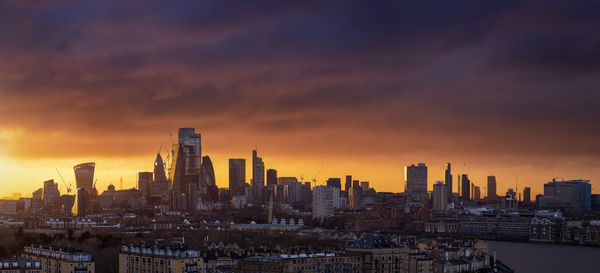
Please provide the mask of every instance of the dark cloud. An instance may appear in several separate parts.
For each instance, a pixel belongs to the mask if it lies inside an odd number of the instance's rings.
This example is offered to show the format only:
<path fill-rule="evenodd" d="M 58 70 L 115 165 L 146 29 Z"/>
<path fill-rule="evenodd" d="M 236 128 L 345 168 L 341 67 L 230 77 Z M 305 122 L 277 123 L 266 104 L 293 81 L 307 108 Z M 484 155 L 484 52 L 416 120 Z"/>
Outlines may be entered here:
<path fill-rule="evenodd" d="M 22 128 L 29 132 L 54 132 L 59 136 L 50 140 L 59 143 L 64 135 L 97 136 L 116 141 L 114 150 L 122 154 L 143 152 L 132 139 L 146 135 L 144 146 L 165 133 L 163 129 L 191 125 L 216 132 L 246 132 L 256 138 L 287 134 L 291 143 L 314 138 L 315 149 L 342 154 L 353 141 L 370 143 L 362 152 L 382 153 L 442 151 L 473 154 L 496 153 L 600 156 L 596 140 L 600 133 L 596 118 L 599 114 L 600 98 L 597 91 L 600 58 L 599 39 L 594 30 L 599 26 L 597 2 L 585 1 L 580 4 L 552 1 L 337 1 L 325 3 L 318 1 L 58 1 L 41 5 L 22 5 L 14 1 L 0 2 L 0 96 L 0 122 L 7 128 Z M 349 142 L 322 138 L 329 135 L 349 136 Z M 81 141 L 80 147 L 95 144 Z M 410 142 L 420 143 L 416 146 L 402 144 Z"/>

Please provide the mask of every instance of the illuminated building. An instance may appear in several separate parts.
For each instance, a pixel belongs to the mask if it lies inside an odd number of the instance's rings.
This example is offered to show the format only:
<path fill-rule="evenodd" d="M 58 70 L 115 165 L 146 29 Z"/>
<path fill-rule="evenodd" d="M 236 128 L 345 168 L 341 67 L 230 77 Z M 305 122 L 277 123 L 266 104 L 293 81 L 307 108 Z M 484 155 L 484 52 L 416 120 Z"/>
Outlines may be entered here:
<path fill-rule="evenodd" d="M 162 247 L 157 245 L 151 246 L 140 246 L 131 245 L 127 246 L 122 246 L 119 255 L 119 273 L 143 273 L 147 272 L 160 273 L 191 273 L 204 272 L 204 261 L 199 250 L 191 249 L 183 247 Z"/>
<path fill-rule="evenodd" d="M 41 246 L 37 247 L 31 246 L 24 247 L 22 256 L 28 259 L 40 261 L 41 265 L 41 269 L 40 273 L 58 273 L 63 272 L 84 273 L 82 272 L 91 273 L 95 273 L 95 263 L 92 258 L 91 254 L 81 251 L 68 248 L 50 247 Z"/>

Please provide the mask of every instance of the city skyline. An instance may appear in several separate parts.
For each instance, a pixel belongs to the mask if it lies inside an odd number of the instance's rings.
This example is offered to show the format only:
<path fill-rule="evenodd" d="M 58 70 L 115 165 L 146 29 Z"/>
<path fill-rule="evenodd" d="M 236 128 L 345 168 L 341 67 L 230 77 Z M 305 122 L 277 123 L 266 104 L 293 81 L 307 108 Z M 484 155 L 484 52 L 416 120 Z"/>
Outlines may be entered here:
<path fill-rule="evenodd" d="M 532 1 L 481 3 L 416 2 L 368 3 L 359 1 L 326 7 L 313 2 L 252 5 L 241 3 L 182 2 L 137 4 L 106 1 L 45 1 L 41 3 L 1 2 L 0 7 L 2 42 L 0 72 L 0 192 L 10 196 L 14 191 L 28 195 L 49 178 L 59 182 L 56 167 L 73 186 L 72 166 L 86 162 L 95 162 L 99 190 L 111 185 L 133 187 L 139 171 L 152 171 L 157 151 L 171 144 L 170 134 L 182 127 L 194 127 L 203 134 L 202 154 L 211 156 L 218 186 L 228 186 L 228 158 L 246 158 L 247 177 L 251 177 L 251 151 L 257 144 L 266 169 L 278 169 L 278 175 L 312 178 L 319 171 L 318 181 L 349 174 L 368 181 L 379 191 L 401 192 L 404 188 L 404 167 L 416 162 L 425 162 L 429 169 L 428 191 L 436 180 L 444 180 L 445 162 L 452 162 L 455 179 L 463 167 L 484 195 L 488 175 L 496 175 L 499 196 L 517 184 L 531 187 L 532 199 L 551 178 L 589 179 L 596 194 L 600 186 L 600 154 L 598 121 L 600 98 L 596 90 L 600 80 L 598 41 L 598 5 L 590 0 L 578 4 Z"/>
<path fill-rule="evenodd" d="M 527 184 L 518 184 L 518 177 L 515 177 L 512 186 L 508 181 L 504 192 L 500 187 L 496 189 L 498 196 L 504 196 L 504 193 L 510 189 L 517 190 L 521 193 L 524 188 L 529 188 L 533 197 L 538 194 L 544 194 L 544 184 L 550 182 L 555 179 L 561 180 L 582 179 L 581 177 L 576 178 L 570 177 L 552 177 L 542 182 L 539 190 L 534 186 L 534 190 L 531 191 L 531 185 Z M 450 174 L 460 182 L 460 176 L 464 174 L 469 175 L 470 186 L 476 186 L 480 188 L 482 198 L 487 196 L 487 187 L 490 175 L 484 175 L 487 180 L 483 181 L 473 181 L 471 173 L 471 167 L 465 164 Z M 323 166 L 314 174 L 318 179 L 315 184 L 312 177 L 306 171 L 298 175 L 282 175 L 289 177 L 295 177 L 299 179 L 304 178 L 304 182 L 313 182 L 312 187 L 326 185 L 329 178 L 343 178 L 347 175 L 354 175 L 354 177 L 360 177 L 351 171 L 346 172 L 345 175 L 321 176 L 321 171 Z M 123 182 L 123 176 L 119 176 L 119 181 L 99 182 L 97 188 L 100 193 L 110 185 L 112 185 L 118 188 L 121 187 L 124 189 L 133 188 L 138 188 L 138 176 L 140 172 L 152 172 L 152 169 L 137 170 L 133 178 L 135 180 Z M 442 165 L 443 170 L 430 170 L 424 165 L 424 170 L 430 178 L 426 178 L 427 186 L 427 191 L 433 194 L 435 182 L 446 180 L 446 169 L 450 162 L 444 162 Z M 56 180 L 58 185 L 59 191 L 63 194 L 67 194 L 67 184 L 73 189 L 75 189 L 76 181 L 74 173 L 73 180 L 69 180 L 70 175 L 63 175 L 67 178 L 65 183 L 61 183 L 63 178 L 59 175 L 56 177 L 51 175 L 43 180 Z M 415 167 L 414 163 L 403 165 L 402 176 L 397 186 L 403 188 L 396 190 L 380 190 L 379 187 L 371 185 L 378 191 L 399 193 L 406 192 L 407 181 L 405 175 L 406 168 Z M 252 160 L 258 148 L 257 144 L 252 148 L 252 154 L 248 157 L 239 156 L 240 159 L 246 159 L 246 178 L 248 184 L 252 185 L 251 180 L 253 175 Z M 219 165 L 220 169 L 225 169 L 225 175 L 223 179 L 216 178 L 217 186 L 221 188 L 229 188 L 230 163 L 226 163 L 224 167 Z M 32 192 L 12 192 L 3 197 L 9 198 L 24 196 L 30 196 L 33 191 L 39 189 L 34 182 Z M 278 170 L 278 167 L 270 165 L 263 166 L 264 183 L 266 183 L 266 175 L 268 169 Z M 454 185 L 451 192 L 460 196 L 462 189 L 459 189 L 460 185 Z M 80 166 L 88 164 L 96 165 L 94 162 L 84 163 L 77 163 L 74 168 Z M 369 181 L 368 183 L 374 182 L 367 177 L 361 177 L 362 181 Z M 199 154 L 194 157 L 208 157 L 211 155 Z M 167 153 L 170 149 L 166 148 L 163 156 L 168 158 Z M 170 166 L 171 162 L 164 162 L 167 168 Z M 238 158 L 226 158 L 227 162 Z M 109 173 L 111 170 L 106 170 L 99 173 Z M 55 168 L 57 171 L 55 175 L 60 172 L 60 168 Z M 180 129 L 196 129 L 190 127 Z M 428 163 L 419 163 L 419 167 L 423 164 L 430 164 Z M 258 157 L 261 163 L 263 158 Z M 198 131 L 197 132 L 200 136 L 202 132 Z M 201 141 L 198 145 L 203 145 Z M 356 173 L 361 173 L 361 171 L 357 171 Z M 436 173 L 441 171 L 441 174 Z M 220 177 L 216 175 L 214 177 Z"/>

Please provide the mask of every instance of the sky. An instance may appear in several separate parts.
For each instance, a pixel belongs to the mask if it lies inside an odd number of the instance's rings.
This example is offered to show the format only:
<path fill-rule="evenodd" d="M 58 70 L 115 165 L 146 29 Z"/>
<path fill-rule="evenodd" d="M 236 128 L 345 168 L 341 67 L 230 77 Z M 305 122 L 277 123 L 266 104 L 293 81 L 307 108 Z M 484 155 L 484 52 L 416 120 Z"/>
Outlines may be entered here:
<path fill-rule="evenodd" d="M 150 171 L 157 152 L 165 153 L 179 127 L 195 127 L 202 135 L 202 154 L 212 157 L 218 186 L 228 186 L 228 157 L 251 159 L 251 150 L 256 146 L 267 167 L 277 169 L 279 176 L 296 176 L 322 184 L 329 177 L 342 177 L 349 174 L 381 191 L 401 192 L 404 188 L 404 166 L 424 161 L 429 167 L 429 187 L 442 178 L 445 162 L 452 162 L 455 175 L 466 172 L 485 194 L 486 176 L 497 175 L 499 194 L 510 188 L 530 186 L 534 195 L 543 191 L 543 184 L 555 177 L 567 179 L 591 179 L 593 192 L 600 193 L 600 13 L 599 1 L 303 1 L 38 1 L 0 1 L 0 197 L 20 192 L 28 196 L 46 180 L 55 179 L 66 190 L 55 169 L 59 169 L 67 184 L 74 184 L 73 165 L 90 161 L 96 162 L 97 187 L 102 191 L 110 184 L 127 188 L 135 186 L 138 171 Z"/>

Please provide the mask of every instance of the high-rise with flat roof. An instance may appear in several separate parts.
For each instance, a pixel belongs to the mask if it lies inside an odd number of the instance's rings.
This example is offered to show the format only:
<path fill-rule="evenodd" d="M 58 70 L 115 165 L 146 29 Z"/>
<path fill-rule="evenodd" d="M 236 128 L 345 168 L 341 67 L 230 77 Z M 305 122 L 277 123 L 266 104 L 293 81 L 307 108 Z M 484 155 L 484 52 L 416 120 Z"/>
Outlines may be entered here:
<path fill-rule="evenodd" d="M 490 200 L 497 200 L 498 198 L 497 194 L 497 190 L 496 177 L 492 175 L 487 177 L 487 198 Z"/>
<path fill-rule="evenodd" d="M 467 174 L 462 174 L 461 177 L 460 181 L 461 187 L 461 198 L 464 200 L 469 200 L 471 199 L 470 192 L 471 184 Z"/>
<path fill-rule="evenodd" d="M 265 183 L 265 167 L 262 158 L 257 156 L 257 150 L 253 150 L 252 155 L 253 160 L 251 161 L 253 162 L 252 169 L 253 173 L 252 180 L 252 187 L 264 187 Z"/>
<path fill-rule="evenodd" d="M 436 211 L 443 211 L 447 210 L 448 199 L 447 190 L 447 184 L 444 183 L 440 181 L 439 181 L 433 185 L 433 209 Z"/>
<path fill-rule="evenodd" d="M 277 170 L 273 169 L 268 169 L 267 172 L 267 185 L 276 185 L 277 183 Z"/>
<path fill-rule="evenodd" d="M 240 192 L 243 186 L 246 181 L 246 163 L 245 159 L 230 158 L 229 161 L 229 190 L 235 193 Z"/>
<path fill-rule="evenodd" d="M 531 188 L 529 187 L 525 187 L 523 191 L 523 202 L 528 203 L 532 202 L 531 201 Z"/>
<path fill-rule="evenodd" d="M 453 179 L 451 171 L 451 163 L 447 163 L 446 166 L 445 172 L 444 183 L 446 184 L 447 198 L 447 202 L 450 202 L 452 196 L 453 186 Z"/>
<path fill-rule="evenodd" d="M 428 199 L 427 188 L 427 166 L 423 163 L 418 163 L 418 165 L 413 164 L 405 167 L 405 174 L 406 190 L 411 199 L 419 201 Z"/>

